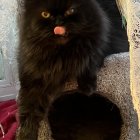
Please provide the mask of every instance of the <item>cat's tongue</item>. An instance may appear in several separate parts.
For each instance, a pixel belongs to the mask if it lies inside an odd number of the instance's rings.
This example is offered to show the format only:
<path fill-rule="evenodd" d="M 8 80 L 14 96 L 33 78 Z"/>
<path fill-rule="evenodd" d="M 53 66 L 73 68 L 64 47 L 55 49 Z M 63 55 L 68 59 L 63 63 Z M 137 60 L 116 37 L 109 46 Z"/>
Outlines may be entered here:
<path fill-rule="evenodd" d="M 54 29 L 54 34 L 57 35 L 65 35 L 66 31 L 65 27 L 61 26 L 56 26 Z"/>

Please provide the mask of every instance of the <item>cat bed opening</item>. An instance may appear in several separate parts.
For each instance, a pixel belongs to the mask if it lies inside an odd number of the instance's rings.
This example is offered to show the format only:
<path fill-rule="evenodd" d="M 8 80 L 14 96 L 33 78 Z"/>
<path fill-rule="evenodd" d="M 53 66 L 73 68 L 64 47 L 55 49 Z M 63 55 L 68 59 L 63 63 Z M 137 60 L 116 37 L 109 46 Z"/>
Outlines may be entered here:
<path fill-rule="evenodd" d="M 50 128 L 52 132 L 52 137 L 56 140 L 68 140 L 66 139 L 73 140 L 119 140 L 120 135 L 121 131 L 122 121 L 119 109 L 116 105 L 107 99 L 99 95 L 95 94 L 93 96 L 89 97 L 86 96 L 81 94 L 75 93 L 76 94 L 71 94 L 62 96 L 55 101 L 52 106 L 49 113 L 49 118 Z"/>
<path fill-rule="evenodd" d="M 83 97 L 80 95 L 74 95 L 65 95 L 56 102 L 53 105 L 50 112 L 49 121 L 45 119 L 40 122 L 40 127 L 38 133 L 38 140 L 59 140 L 58 138 L 54 139 L 51 137 L 57 137 L 53 135 L 56 134 L 58 137 L 58 134 L 63 136 L 70 127 L 68 126 L 63 127 L 59 127 L 59 125 L 55 126 L 55 121 L 60 122 L 58 123 L 62 123 L 60 120 L 61 116 L 65 115 L 66 113 L 60 112 L 56 109 L 60 109 L 64 108 L 65 109 L 61 111 L 64 111 L 69 112 L 70 115 L 75 114 L 70 112 L 75 111 L 77 110 L 75 109 L 82 108 L 79 111 L 82 115 L 76 119 L 80 122 L 80 118 L 84 117 L 83 115 L 89 114 L 84 112 L 88 111 L 87 106 L 90 106 L 91 101 L 89 100 L 95 100 L 91 102 L 94 103 L 98 103 L 98 105 L 93 106 L 92 110 L 94 114 L 95 110 L 100 111 L 98 117 L 104 117 L 101 110 L 103 110 L 104 109 L 99 109 L 99 107 L 103 107 L 107 108 L 108 111 L 112 109 L 111 113 L 115 109 L 114 108 L 119 111 L 115 111 L 120 115 L 114 115 L 119 118 L 115 121 L 112 121 L 117 124 L 113 126 L 118 125 L 117 130 L 120 131 L 120 127 L 121 125 L 121 129 L 120 136 L 119 140 L 139 140 L 139 136 L 138 117 L 132 101 L 133 97 L 130 91 L 130 76 L 129 78 L 130 72 L 129 53 L 123 53 L 121 54 L 116 54 L 111 56 L 105 59 L 104 66 L 98 73 L 97 85 L 98 97 L 97 95 L 91 99 L 86 99 L 89 97 Z M 80 133 L 83 137 L 79 140 L 83 140 L 86 136 L 87 138 L 86 133 L 89 137 L 89 133 L 91 134 L 93 128 L 89 128 L 91 129 L 87 133 L 85 129 L 83 130 L 79 130 L 80 126 L 79 127 L 79 128 L 75 126 L 76 128 L 75 135 Z M 69 131 L 69 136 L 65 139 L 68 140 L 73 140 L 70 138 L 70 132 L 73 132 L 71 131 L 73 130 Z M 86 122 L 90 121 L 91 117 L 87 119 L 85 119 L 85 123 Z M 70 103 L 71 111 L 66 105 Z M 111 127 L 109 133 L 110 134 L 114 128 L 115 127 Z M 71 126 L 76 123 L 72 122 L 69 122 L 71 123 Z M 87 126 L 87 124 L 83 123 L 83 126 Z M 83 112 L 82 107 L 86 108 Z M 108 113 L 106 112 L 102 112 L 106 115 Z M 106 140 L 114 140 L 110 138 Z M 56 108 L 54 108 L 58 105 L 56 104 L 60 105 Z M 58 121 L 55 119 L 58 117 Z M 101 137 L 104 134 L 100 134 Z M 65 122 L 64 118 L 62 121 Z M 74 101 L 72 102 L 75 98 L 75 103 Z M 85 140 L 90 140 L 89 138 Z M 94 140 L 98 140 L 99 138 L 98 139 L 94 139 Z M 112 119 L 108 120 L 111 121 Z M 68 122 L 70 121 L 65 120 Z M 104 130 L 101 131 L 105 132 Z M 106 130 L 108 130 L 107 127 Z M 63 103 L 68 103 L 66 104 Z M 108 105 L 106 104 L 109 103 Z M 119 109 L 116 108 L 118 107 Z M 53 115 L 58 115 L 56 116 Z M 122 122 L 121 120 L 122 117 Z M 92 126 L 94 125 L 89 125 Z M 102 125 L 105 126 L 107 125 Z M 83 127 L 86 128 L 88 127 Z M 56 132 L 57 129 L 57 134 Z M 61 139 L 62 140 L 65 138 Z"/>

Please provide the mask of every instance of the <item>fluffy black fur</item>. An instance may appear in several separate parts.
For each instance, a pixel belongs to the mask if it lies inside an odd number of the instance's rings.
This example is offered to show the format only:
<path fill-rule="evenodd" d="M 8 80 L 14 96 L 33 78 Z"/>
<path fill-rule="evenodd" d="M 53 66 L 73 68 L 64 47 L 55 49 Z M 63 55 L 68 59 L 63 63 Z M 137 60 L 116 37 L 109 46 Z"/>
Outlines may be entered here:
<path fill-rule="evenodd" d="M 114 0 L 98 0 L 99 4 L 94 0 L 25 0 L 25 9 L 21 34 L 19 52 L 18 56 L 19 68 L 19 76 L 21 87 L 19 97 L 19 103 L 20 131 L 17 140 L 37 140 L 37 130 L 39 126 L 38 122 L 43 118 L 48 111 L 49 106 L 54 97 L 60 95 L 66 81 L 73 79 L 77 80 L 79 87 L 79 91 L 87 95 L 91 95 L 96 89 L 96 73 L 103 63 L 104 58 L 109 54 L 128 51 L 128 47 L 126 34 L 122 28 L 121 19 Z M 53 29 L 57 26 L 64 26 L 66 29 L 66 34 L 63 36 L 54 35 Z M 40 13 L 44 11 L 48 11 L 51 15 L 49 19 L 44 19 Z M 74 13 L 68 16 L 64 15 L 69 8 L 74 8 Z"/>

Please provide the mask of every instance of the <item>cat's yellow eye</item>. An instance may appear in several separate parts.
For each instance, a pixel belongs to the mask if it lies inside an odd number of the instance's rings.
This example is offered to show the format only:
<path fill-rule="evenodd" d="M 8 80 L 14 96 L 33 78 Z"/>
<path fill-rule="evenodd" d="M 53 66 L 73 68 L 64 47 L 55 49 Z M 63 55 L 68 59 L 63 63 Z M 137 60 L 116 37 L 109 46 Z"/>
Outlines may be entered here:
<path fill-rule="evenodd" d="M 48 12 L 43 12 L 42 11 L 41 16 L 46 19 L 50 17 L 50 13 Z"/>
<path fill-rule="evenodd" d="M 75 11 L 75 9 L 73 8 L 71 8 L 65 12 L 65 16 L 67 16 L 72 15 Z"/>

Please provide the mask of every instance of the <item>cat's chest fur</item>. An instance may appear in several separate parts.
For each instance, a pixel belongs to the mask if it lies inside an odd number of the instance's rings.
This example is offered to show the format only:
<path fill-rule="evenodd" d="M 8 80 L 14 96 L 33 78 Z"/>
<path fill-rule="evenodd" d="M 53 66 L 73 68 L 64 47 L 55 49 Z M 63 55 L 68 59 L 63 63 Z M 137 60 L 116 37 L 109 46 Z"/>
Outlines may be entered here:
<path fill-rule="evenodd" d="M 82 74 L 82 70 L 85 69 L 86 65 L 88 65 L 90 57 L 90 54 L 87 54 L 85 51 L 87 50 L 81 50 L 83 46 L 77 45 L 76 43 L 71 45 L 73 45 L 74 46 L 65 45 L 65 46 L 53 48 L 48 50 L 47 48 L 41 48 L 33 51 L 29 59 L 28 64 L 30 63 L 30 64 L 34 66 L 35 67 L 31 70 L 38 70 L 39 73 L 43 75 L 45 79 L 49 79 L 53 78 L 54 80 L 58 78 L 67 78 L 69 79 L 71 77 L 76 78 L 81 72 Z"/>

